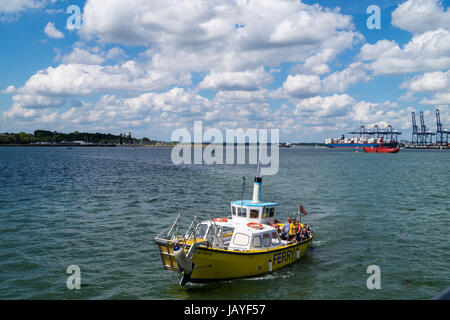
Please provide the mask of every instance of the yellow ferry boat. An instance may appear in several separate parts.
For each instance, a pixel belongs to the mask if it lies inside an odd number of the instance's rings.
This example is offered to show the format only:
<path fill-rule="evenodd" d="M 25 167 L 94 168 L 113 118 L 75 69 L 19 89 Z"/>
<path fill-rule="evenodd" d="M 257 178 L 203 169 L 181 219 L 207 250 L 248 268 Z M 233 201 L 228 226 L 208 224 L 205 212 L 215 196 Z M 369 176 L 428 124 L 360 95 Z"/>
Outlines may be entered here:
<path fill-rule="evenodd" d="M 179 233 L 177 224 L 181 216 L 180 213 L 170 228 L 161 232 L 155 239 L 165 269 L 181 273 L 180 285 L 184 285 L 190 282 L 202 282 L 233 279 L 247 277 L 257 276 L 272 272 L 298 261 L 305 253 L 307 249 L 312 243 L 314 235 L 311 229 L 308 236 L 300 240 L 293 240 L 289 241 L 281 239 L 276 227 L 275 212 L 278 203 L 261 201 L 260 195 L 262 181 L 262 177 L 256 177 L 254 183 L 253 200 L 244 200 L 232 201 L 229 217 L 201 220 L 196 216 L 185 233 Z"/>

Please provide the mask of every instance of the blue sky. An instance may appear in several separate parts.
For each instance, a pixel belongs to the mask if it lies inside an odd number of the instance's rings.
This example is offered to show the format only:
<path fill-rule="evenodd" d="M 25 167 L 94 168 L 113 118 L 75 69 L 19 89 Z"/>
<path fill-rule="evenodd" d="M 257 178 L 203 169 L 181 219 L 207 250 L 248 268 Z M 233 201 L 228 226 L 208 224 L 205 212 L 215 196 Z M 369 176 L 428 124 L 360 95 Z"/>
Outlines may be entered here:
<path fill-rule="evenodd" d="M 435 129 L 434 109 L 439 106 L 444 127 L 450 123 L 450 18 L 449 1 L 427 0 L 385 1 L 306 0 L 216 1 L 156 1 L 132 0 L 125 2 L 117 0 L 99 1 L 18 0 L 11 3 L 0 0 L 0 71 L 0 132 L 32 132 L 37 129 L 120 133 L 130 131 L 136 136 L 168 140 L 174 130 L 185 127 L 192 130 L 193 122 L 201 119 L 205 127 L 226 128 L 275 128 L 280 130 L 280 139 L 284 141 L 321 141 L 329 137 L 339 136 L 362 125 L 369 126 L 390 124 L 404 133 L 403 139 L 410 139 L 410 114 L 424 109 L 427 125 Z M 82 15 L 81 27 L 76 30 L 68 30 L 66 9 L 71 5 L 78 5 Z M 368 29 L 366 22 L 370 15 L 366 10 L 371 4 L 380 7 L 381 29 Z"/>

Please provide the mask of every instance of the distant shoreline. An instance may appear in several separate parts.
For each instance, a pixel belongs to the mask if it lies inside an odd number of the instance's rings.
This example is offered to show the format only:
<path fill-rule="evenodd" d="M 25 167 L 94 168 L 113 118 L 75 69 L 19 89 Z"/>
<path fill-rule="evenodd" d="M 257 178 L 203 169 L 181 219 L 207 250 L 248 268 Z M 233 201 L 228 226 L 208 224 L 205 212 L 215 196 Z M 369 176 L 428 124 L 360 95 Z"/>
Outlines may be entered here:
<path fill-rule="evenodd" d="M 93 144 L 87 144 L 67 143 L 62 144 L 0 144 L 0 147 L 9 147 L 7 146 L 16 147 L 71 147 L 95 147 L 110 148 L 115 147 L 120 148 L 124 147 L 143 148 L 172 148 L 176 146 L 187 147 L 191 146 L 193 148 L 197 148 L 201 146 L 195 144 L 185 144 L 181 143 L 167 144 L 143 145 L 135 144 L 137 145 L 115 145 Z M 323 145 L 301 144 L 293 144 L 292 147 L 287 147 L 282 145 L 278 148 L 288 149 L 293 147 L 314 148 L 329 148 Z M 202 148 L 209 147 L 214 147 L 223 146 L 224 148 L 233 147 L 247 147 L 250 145 L 232 145 L 210 144 L 205 143 L 201 145 Z"/>
<path fill-rule="evenodd" d="M 88 147 L 93 148 L 91 147 L 112 148 L 116 147 L 119 148 L 125 147 L 142 148 L 171 148 L 176 145 L 95 145 L 97 144 L 92 145 L 70 144 L 0 144 L 0 147 L 9 147 L 7 146 L 14 147 L 64 147 L 68 148 L 79 147 Z"/>

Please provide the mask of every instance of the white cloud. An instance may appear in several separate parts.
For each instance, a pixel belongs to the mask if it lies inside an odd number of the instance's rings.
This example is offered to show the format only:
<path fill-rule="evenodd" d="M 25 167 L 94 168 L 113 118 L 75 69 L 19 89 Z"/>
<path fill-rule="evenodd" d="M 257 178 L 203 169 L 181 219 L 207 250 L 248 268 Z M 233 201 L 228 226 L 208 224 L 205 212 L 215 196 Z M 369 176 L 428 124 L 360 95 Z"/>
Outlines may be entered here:
<path fill-rule="evenodd" d="M 40 71 L 34 75 L 27 81 L 23 87 L 18 89 L 17 94 L 13 97 L 14 101 L 22 106 L 29 107 L 34 107 L 57 106 L 64 102 L 63 98 L 71 97 L 86 96 L 101 92 L 110 91 L 127 91 L 134 92 L 163 89 L 175 84 L 190 85 L 190 74 L 183 73 L 179 74 L 169 72 L 153 70 L 146 65 L 131 60 L 119 65 L 108 66 L 77 64 L 63 64 L 56 67 L 49 67 L 45 70 Z"/>
<path fill-rule="evenodd" d="M 15 13 L 22 12 L 28 9 L 35 9 L 40 8 L 46 5 L 48 1 L 36 0 L 13 0 L 15 1 L 7 0 L 0 0 L 0 13 L 7 14 L 11 14 Z"/>
<path fill-rule="evenodd" d="M 400 88 L 404 88 L 408 90 L 407 95 L 413 96 L 412 95 L 417 92 L 428 93 L 433 96 L 429 98 L 423 98 L 421 103 L 434 105 L 441 104 L 450 104 L 450 71 L 442 72 L 444 71 L 437 71 L 435 72 L 430 72 L 419 75 L 414 76 L 412 79 L 404 81 L 400 86 Z"/>
<path fill-rule="evenodd" d="M 439 0 L 408 0 L 397 7 L 392 13 L 392 23 L 393 25 L 410 32 L 416 34 L 439 29 L 442 28 L 450 30 L 450 10 L 444 8 Z"/>
<path fill-rule="evenodd" d="M 401 49 L 395 41 L 381 40 L 374 44 L 365 44 L 361 49 L 360 58 L 367 63 L 367 68 L 373 71 L 375 75 L 384 74 L 392 74 L 411 73 L 423 71 L 432 71 L 445 69 L 450 67 L 450 32 L 443 29 L 439 29 L 434 31 L 428 31 L 422 34 L 416 35 Z"/>
<path fill-rule="evenodd" d="M 119 47 L 116 47 L 109 49 L 105 56 L 107 60 L 108 59 L 110 60 L 119 59 L 124 59 L 128 56 L 127 55 L 123 49 Z"/>
<path fill-rule="evenodd" d="M 287 132 L 307 126 L 319 130 L 331 125 L 332 118 L 346 119 L 356 103 L 353 97 L 342 93 L 350 86 L 362 81 L 368 81 L 367 71 L 362 63 L 354 63 L 333 72 L 332 67 L 337 56 L 364 38 L 354 29 L 351 17 L 334 10 L 326 9 L 318 5 L 307 5 L 298 0 L 226 1 L 181 1 L 111 0 L 107 2 L 96 0 L 88 0 L 83 11 L 83 24 L 79 33 L 83 40 L 93 40 L 74 44 L 72 51 L 58 54 L 56 60 L 62 64 L 41 70 L 29 78 L 21 88 L 8 90 L 13 94 L 13 107 L 3 114 L 10 121 L 31 121 L 36 125 L 43 123 L 56 129 L 67 128 L 98 130 L 123 130 L 128 127 L 147 132 L 150 127 L 159 134 L 165 133 L 169 136 L 172 129 L 192 124 L 193 120 L 203 120 L 205 124 L 219 127 L 277 127 Z M 285 72 L 274 75 L 269 69 L 285 67 L 280 63 L 291 63 L 295 66 L 280 88 L 274 92 L 267 88 Z M 134 60 L 124 61 L 130 51 L 123 46 L 145 46 L 147 50 Z M 294 105 L 269 106 L 269 98 L 286 98 Z M 218 91 L 213 98 L 204 98 L 197 93 L 201 88 Z M 206 75 L 194 88 L 191 82 L 191 71 Z M 56 108 L 68 104 L 71 99 L 79 100 L 68 108 Z M 111 48 L 109 44 L 121 44 L 126 51 L 117 46 Z M 91 103 L 93 94 L 101 97 Z M 367 47 L 366 59 L 373 52 Z"/>
<path fill-rule="evenodd" d="M 33 109 L 22 108 L 21 106 L 17 104 L 13 104 L 13 106 L 8 110 L 2 113 L 2 118 L 5 119 L 23 120 L 31 119 L 35 117 L 38 113 L 37 110 Z"/>
<path fill-rule="evenodd" d="M 64 14 L 65 12 L 66 11 L 62 8 L 58 8 L 60 9 L 46 9 L 45 12 L 49 14 Z"/>
<path fill-rule="evenodd" d="M 296 132 L 297 137 L 308 138 L 308 134 L 303 137 L 301 132 L 330 132 L 355 129 L 362 124 L 369 125 L 390 123 L 396 128 L 409 127 L 410 109 L 401 109 L 395 102 L 375 103 L 362 101 L 358 102 L 352 97 L 346 94 L 336 94 L 328 96 L 319 96 L 303 99 L 297 99 L 294 108 L 284 104 L 278 108 L 270 107 L 264 97 L 267 90 L 249 91 L 219 91 L 212 100 L 201 96 L 194 91 L 176 87 L 160 93 L 145 92 L 133 97 L 121 97 L 114 94 L 102 95 L 97 102 L 83 102 L 73 104 L 68 110 L 47 108 L 36 109 L 24 108 L 15 103 L 11 109 L 3 113 L 3 120 L 7 123 L 15 122 L 25 126 L 27 122 L 37 126 L 44 124 L 57 130 L 95 130 L 109 132 L 121 132 L 129 130 L 136 134 L 148 135 L 149 131 L 153 132 L 152 137 L 167 139 L 175 128 L 192 127 L 193 120 L 202 120 L 205 127 L 228 128 L 277 128 L 286 133 Z"/>
<path fill-rule="evenodd" d="M 312 6 L 303 10 L 294 11 L 278 23 L 275 27 L 269 38 L 270 43 L 285 45 L 289 45 L 299 43 L 315 43 L 323 41 L 327 39 L 328 35 L 332 35 L 336 33 L 336 29 L 348 29 L 352 24 L 350 16 L 347 16 L 336 14 L 338 12 L 326 11 L 322 11 L 314 10 Z"/>
<path fill-rule="evenodd" d="M 190 71 L 208 71 L 199 88 L 236 91 L 259 90 L 273 81 L 273 77 L 263 69 L 287 61 L 304 61 L 313 55 L 326 64 L 340 52 L 353 45 L 354 41 L 361 37 L 354 29 L 350 16 L 318 6 L 310 6 L 294 0 L 248 2 L 239 0 L 226 2 L 218 1 L 177 1 L 178 7 L 166 1 L 149 2 L 142 0 L 119 1 L 111 0 L 106 11 L 104 1 L 88 0 L 83 11 L 82 35 L 89 38 L 95 37 L 104 42 L 113 42 L 131 45 L 138 44 L 152 44 L 146 55 L 147 61 L 138 63 L 132 60 L 119 65 L 99 66 L 107 59 L 119 59 L 125 57 L 125 52 L 120 47 L 112 48 L 107 53 L 77 46 L 69 54 L 57 56 L 56 60 L 64 63 L 56 67 L 50 67 L 33 75 L 17 93 L 13 100 L 23 107 L 37 107 L 56 106 L 65 97 L 87 96 L 96 93 L 105 93 L 116 90 L 137 92 L 147 90 L 158 90 L 172 86 L 190 84 Z M 46 28 L 49 35 L 55 37 L 62 36 L 50 21 Z M 308 24 L 308 33 L 302 28 Z M 311 94 L 319 93 L 313 87 Z M 286 30 L 286 35 L 279 30 Z"/>
<path fill-rule="evenodd" d="M 364 64 L 360 62 L 350 64 L 346 69 L 334 72 L 321 79 L 317 74 L 304 74 L 288 75 L 282 87 L 273 92 L 269 93 L 269 96 L 273 98 L 305 98 L 315 96 L 324 93 L 335 93 L 344 92 L 349 87 L 359 82 L 367 82 L 372 78 L 367 75 Z"/>
<path fill-rule="evenodd" d="M 346 94 L 335 94 L 332 96 L 328 96 L 324 97 L 318 96 L 300 100 L 297 102 L 294 113 L 298 115 L 317 118 L 324 117 L 332 117 L 341 116 L 347 113 L 347 112 L 356 101 L 350 96 Z"/>
<path fill-rule="evenodd" d="M 335 72 L 323 79 L 323 88 L 324 92 L 344 92 L 349 87 L 354 84 L 361 82 L 366 82 L 373 78 L 369 77 L 362 62 L 356 62 L 351 64 L 346 68 L 340 71 Z"/>
<path fill-rule="evenodd" d="M 397 54 L 400 50 L 399 46 L 395 41 L 391 41 L 383 39 L 379 41 L 374 44 L 365 44 L 361 49 L 359 54 L 362 60 L 373 60 L 379 58 L 383 54 L 387 56 L 391 56 Z"/>
<path fill-rule="evenodd" d="M 48 37 L 56 39 L 60 39 L 65 37 L 63 33 L 56 28 L 54 23 L 49 21 L 44 29 L 45 34 L 48 36 Z"/>
<path fill-rule="evenodd" d="M 401 108 L 396 102 L 386 101 L 382 103 L 378 103 L 361 101 L 354 104 L 351 109 L 343 119 L 343 122 L 350 124 L 353 123 L 355 127 L 363 124 L 367 127 L 371 127 L 377 125 L 381 127 L 385 127 L 389 124 L 393 126 L 396 129 L 411 129 L 410 117 L 411 111 L 415 111 L 412 107 Z"/>
<path fill-rule="evenodd" d="M 441 104 L 450 105 L 450 92 L 448 91 L 446 92 L 439 92 L 435 94 L 434 95 L 432 98 L 426 98 L 422 99 L 421 103 L 426 104 L 433 105 L 437 105 Z"/>
<path fill-rule="evenodd" d="M 313 96 L 318 94 L 322 92 L 322 86 L 321 81 L 319 76 L 315 75 L 308 75 L 298 74 L 293 76 L 289 75 L 284 83 L 283 82 L 282 92 L 288 96 L 297 97 L 304 97 Z"/>
<path fill-rule="evenodd" d="M 93 64 L 102 64 L 105 60 L 104 58 L 97 54 L 89 52 L 90 51 L 80 48 L 77 47 L 73 49 L 73 50 L 70 54 L 61 56 L 59 54 L 55 59 L 55 60 L 60 61 L 65 64 L 86 64 L 84 65 Z"/>
<path fill-rule="evenodd" d="M 12 94 L 17 92 L 17 90 L 14 85 L 11 85 L 9 86 L 5 89 L 1 91 L 1 93 L 6 94 Z"/>
<path fill-rule="evenodd" d="M 167 135 L 175 128 L 191 126 L 194 120 L 202 120 L 206 123 L 212 123 L 217 126 L 251 125 L 256 128 L 261 122 L 265 123 L 272 113 L 267 104 L 250 102 L 210 100 L 199 95 L 193 91 L 190 91 L 177 87 L 161 93 L 147 92 L 131 98 L 124 98 L 109 94 L 101 96 L 97 103 L 88 103 L 84 102 L 78 105 L 73 105 L 68 111 L 60 111 L 48 108 L 38 109 L 22 108 L 19 104 L 15 104 L 9 111 L 3 114 L 3 119 L 20 121 L 27 120 L 36 123 L 43 123 L 44 119 L 53 119 L 53 125 L 63 123 L 67 126 L 103 128 L 107 130 L 116 130 L 126 128 L 138 129 L 147 131 L 150 126 L 157 129 L 159 134 L 163 132 Z"/>
<path fill-rule="evenodd" d="M 102 50 L 102 48 L 98 46 L 88 48 L 83 42 L 76 42 L 73 46 L 73 50 L 67 54 L 61 54 L 59 51 L 54 60 L 66 64 L 101 64 L 108 60 L 111 62 L 117 61 L 123 63 L 128 56 L 122 48 L 118 47 L 114 47 L 107 50 Z"/>
<path fill-rule="evenodd" d="M 89 0 L 84 9 L 81 35 L 87 38 L 97 38 L 102 42 L 130 45 L 151 45 L 152 49 L 148 53 L 155 68 L 174 68 L 195 71 L 237 71 L 252 70 L 262 66 L 276 66 L 280 63 L 288 61 L 301 62 L 319 50 L 331 50 L 333 56 L 350 46 L 362 36 L 355 31 L 350 17 L 318 6 L 309 6 L 298 1 L 288 0 L 243 1 L 239 0 L 223 2 L 219 0 L 211 1 L 156 1 L 132 0 L 125 2 L 118 0 L 108 1 L 108 10 L 104 10 L 104 1 Z"/>
<path fill-rule="evenodd" d="M 268 91 L 264 89 L 261 90 L 253 91 L 237 90 L 239 91 L 220 91 L 216 93 L 214 100 L 223 103 L 236 103 L 259 102 L 264 102 Z"/>
<path fill-rule="evenodd" d="M 346 94 L 336 94 L 324 97 L 320 96 L 299 100 L 294 111 L 294 116 L 297 117 L 296 122 L 301 122 L 305 126 L 312 128 L 317 132 L 336 132 L 337 135 L 347 131 L 356 129 L 363 125 L 370 127 L 377 125 L 381 127 L 385 127 L 390 124 L 397 129 L 405 129 L 410 127 L 410 113 L 413 108 L 401 108 L 396 102 L 386 101 L 382 103 L 362 101 L 357 101 L 352 97 Z"/>
<path fill-rule="evenodd" d="M 436 71 L 438 72 L 431 72 L 421 75 L 413 77 L 413 79 L 404 82 L 399 86 L 402 88 L 406 88 L 409 90 L 416 92 L 429 92 L 442 90 L 450 87 L 450 72 Z"/>
<path fill-rule="evenodd" d="M 272 76 L 265 72 L 263 66 L 254 70 L 250 70 L 235 72 L 221 72 L 213 71 L 204 78 L 198 86 L 198 87 L 202 89 L 237 90 L 256 90 L 261 87 L 270 84 L 273 80 Z"/>

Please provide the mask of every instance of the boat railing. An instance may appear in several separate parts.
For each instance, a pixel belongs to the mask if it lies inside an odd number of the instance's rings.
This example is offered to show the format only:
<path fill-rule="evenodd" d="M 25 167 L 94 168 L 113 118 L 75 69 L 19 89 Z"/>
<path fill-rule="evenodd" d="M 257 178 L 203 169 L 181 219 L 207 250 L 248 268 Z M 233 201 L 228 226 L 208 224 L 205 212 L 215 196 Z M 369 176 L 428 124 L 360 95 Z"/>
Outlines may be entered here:
<path fill-rule="evenodd" d="M 223 234 L 223 230 L 222 227 L 217 225 L 214 219 L 211 218 L 212 224 L 214 224 L 214 232 L 210 232 L 211 234 L 211 242 L 213 247 L 216 248 L 223 249 L 226 247 L 225 246 L 222 235 Z"/>
<path fill-rule="evenodd" d="M 171 233 L 174 227 L 177 223 L 179 219 L 182 215 L 182 213 L 180 212 L 177 217 L 174 221 L 167 234 L 167 237 L 169 237 L 170 233 Z"/>
<path fill-rule="evenodd" d="M 180 219 L 183 215 L 183 213 L 179 213 L 177 217 L 169 228 L 163 230 L 154 238 L 156 239 L 169 241 L 174 242 L 179 242 L 186 243 L 191 237 L 195 237 L 195 232 L 198 225 L 198 218 L 196 215 L 185 232 L 181 232 L 183 228 L 180 224 Z"/>
<path fill-rule="evenodd" d="M 185 232 L 181 232 L 182 228 L 181 221 L 182 213 L 180 213 L 170 227 L 161 231 L 155 238 L 155 242 L 157 243 L 164 268 L 169 270 L 181 272 L 187 263 L 188 265 L 192 264 L 196 254 L 196 250 L 199 245 L 207 244 L 208 240 L 198 238 L 196 233 L 199 227 L 199 219 L 196 215 Z M 178 261 L 174 253 L 177 247 L 181 247 L 183 252 L 187 253 L 183 257 L 182 262 Z"/>
<path fill-rule="evenodd" d="M 155 238 L 156 242 L 169 243 L 174 246 L 182 246 L 189 251 L 187 255 L 188 258 L 192 256 L 196 248 L 200 245 L 205 245 L 220 249 L 226 249 L 227 246 L 223 238 L 223 230 L 222 226 L 218 225 L 213 218 L 207 219 L 203 219 L 197 216 L 191 221 L 185 232 L 183 232 L 182 221 L 183 213 L 179 213 L 170 227 L 160 232 Z M 203 235 L 199 235 L 202 233 L 201 226 L 201 221 L 209 220 L 210 222 L 209 230 Z M 184 226 L 188 225 L 185 222 Z"/>

